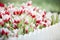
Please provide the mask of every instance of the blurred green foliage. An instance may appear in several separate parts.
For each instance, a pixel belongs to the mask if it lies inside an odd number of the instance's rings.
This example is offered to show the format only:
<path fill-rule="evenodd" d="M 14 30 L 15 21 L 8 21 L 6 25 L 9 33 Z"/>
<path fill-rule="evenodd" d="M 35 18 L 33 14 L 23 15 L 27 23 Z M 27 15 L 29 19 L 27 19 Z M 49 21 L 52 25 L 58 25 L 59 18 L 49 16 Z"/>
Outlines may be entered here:
<path fill-rule="evenodd" d="M 55 11 L 60 12 L 60 0 L 31 0 L 33 1 L 33 5 L 41 7 L 42 9 L 46 9 L 48 11 Z M 30 0 L 0 0 L 0 2 L 6 3 L 7 5 L 8 2 L 13 3 L 15 3 L 15 5 L 18 4 L 20 4 L 24 2 L 28 1 Z"/>

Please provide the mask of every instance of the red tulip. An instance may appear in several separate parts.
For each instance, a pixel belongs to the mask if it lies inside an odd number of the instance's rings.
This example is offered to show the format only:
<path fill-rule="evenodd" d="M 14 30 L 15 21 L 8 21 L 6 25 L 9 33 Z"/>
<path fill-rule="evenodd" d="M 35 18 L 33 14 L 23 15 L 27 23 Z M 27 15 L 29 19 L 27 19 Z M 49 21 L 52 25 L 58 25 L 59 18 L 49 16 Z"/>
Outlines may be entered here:
<path fill-rule="evenodd" d="M 46 12 L 44 11 L 42 15 L 43 19 L 46 15 Z"/>
<path fill-rule="evenodd" d="M 18 28 L 16 24 L 14 24 L 13 28 L 16 29 Z"/>
<path fill-rule="evenodd" d="M 9 18 L 2 21 L 7 22 L 11 19 Z"/>
<path fill-rule="evenodd" d="M 21 21 L 19 20 L 14 20 L 14 23 L 19 23 Z"/>
<path fill-rule="evenodd" d="M 12 14 L 17 15 L 18 13 L 18 11 L 14 11 L 14 13 Z"/>
<path fill-rule="evenodd" d="M 36 23 L 40 24 L 41 22 L 41 20 L 36 20 Z"/>
<path fill-rule="evenodd" d="M 25 32 L 28 33 L 28 29 L 26 29 Z"/>
<path fill-rule="evenodd" d="M 32 15 L 32 18 L 35 18 L 36 16 L 37 15 Z"/>
<path fill-rule="evenodd" d="M 25 12 L 23 9 L 19 11 L 19 15 L 20 15 Z"/>
<path fill-rule="evenodd" d="M 33 18 L 35 18 L 37 16 L 31 12 L 28 12 L 29 15 Z"/>
<path fill-rule="evenodd" d="M 42 17 L 44 18 L 45 16 L 43 13 Z"/>
<path fill-rule="evenodd" d="M 5 33 L 5 32 L 2 28 L 1 35 L 4 35 Z"/>
<path fill-rule="evenodd" d="M 42 25 L 45 27 L 48 25 L 44 24 Z"/>
<path fill-rule="evenodd" d="M 47 20 L 45 20 L 45 23 L 47 23 Z"/>
<path fill-rule="evenodd" d="M 5 35 L 8 36 L 8 33 L 10 32 L 5 32 Z"/>
<path fill-rule="evenodd" d="M 16 11 L 15 10 L 13 14 L 16 15 L 20 15 L 25 12 L 23 9 L 22 10 Z"/>
<path fill-rule="evenodd" d="M 2 14 L 0 12 L 0 18 L 2 18 Z"/>
<path fill-rule="evenodd" d="M 14 18 L 14 23 L 19 23 L 20 21 L 21 20 L 17 17 Z"/>
<path fill-rule="evenodd" d="M 5 11 L 5 14 L 9 15 L 10 13 L 7 11 Z"/>
<path fill-rule="evenodd" d="M 0 2 L 0 7 L 4 7 L 5 5 L 4 4 Z"/>

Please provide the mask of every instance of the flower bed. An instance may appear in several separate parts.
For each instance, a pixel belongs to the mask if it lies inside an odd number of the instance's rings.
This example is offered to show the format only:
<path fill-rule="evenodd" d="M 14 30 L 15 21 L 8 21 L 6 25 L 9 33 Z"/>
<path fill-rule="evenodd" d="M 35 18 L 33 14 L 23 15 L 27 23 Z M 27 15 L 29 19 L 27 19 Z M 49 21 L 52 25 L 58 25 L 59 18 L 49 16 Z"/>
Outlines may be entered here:
<path fill-rule="evenodd" d="M 33 35 L 35 35 L 35 37 L 37 36 L 38 33 L 38 31 L 43 30 L 44 27 L 46 29 L 47 26 L 48 28 L 51 26 L 59 22 L 60 21 L 59 19 L 59 15 L 58 14 L 54 13 L 53 14 L 51 12 L 47 12 L 46 11 L 39 8 L 39 7 L 34 7 L 34 6 L 32 6 L 32 1 L 28 1 L 27 3 L 24 3 L 19 8 L 14 6 L 13 4 L 11 4 L 7 6 L 6 5 L 5 6 L 3 5 L 1 3 L 0 8 L 1 10 L 0 10 L 0 37 L 3 38 L 3 40 L 8 39 L 8 40 L 17 40 L 17 39 L 20 40 L 19 37 L 21 35 L 23 39 L 21 39 L 21 40 L 25 40 L 24 37 L 27 36 L 26 38 L 30 36 L 28 36 L 30 34 L 32 36 L 30 40 L 34 39 L 34 40 L 36 40 L 35 38 L 33 38 Z M 37 34 L 33 34 L 36 31 Z M 38 31 L 35 30 L 38 30 Z M 38 38 L 39 39 L 39 37 Z M 59 25 L 59 24 L 58 24 Z M 52 28 L 52 27 L 51 27 Z M 39 29 L 39 30 L 38 30 Z M 43 32 L 43 31 L 42 31 Z M 31 34 L 30 33 L 31 33 Z M 32 35 L 33 34 L 33 35 Z M 40 34 L 39 34 L 40 35 Z M 27 40 L 27 39 L 26 40 Z"/>

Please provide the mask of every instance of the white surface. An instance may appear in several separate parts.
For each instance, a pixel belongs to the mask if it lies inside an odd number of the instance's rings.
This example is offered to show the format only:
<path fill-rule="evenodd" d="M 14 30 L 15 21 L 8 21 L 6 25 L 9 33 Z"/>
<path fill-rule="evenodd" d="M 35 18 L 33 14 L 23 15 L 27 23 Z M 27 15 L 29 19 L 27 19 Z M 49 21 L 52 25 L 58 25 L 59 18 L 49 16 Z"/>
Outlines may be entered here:
<path fill-rule="evenodd" d="M 37 30 L 32 33 L 26 34 L 24 36 L 22 35 L 19 36 L 18 40 L 60 40 L 60 23 L 57 24 L 46 28 L 43 28 L 43 29 L 39 31 L 39 29 L 37 32 Z"/>
<path fill-rule="evenodd" d="M 17 40 L 17 37 L 12 37 L 8 39 L 6 40 Z"/>

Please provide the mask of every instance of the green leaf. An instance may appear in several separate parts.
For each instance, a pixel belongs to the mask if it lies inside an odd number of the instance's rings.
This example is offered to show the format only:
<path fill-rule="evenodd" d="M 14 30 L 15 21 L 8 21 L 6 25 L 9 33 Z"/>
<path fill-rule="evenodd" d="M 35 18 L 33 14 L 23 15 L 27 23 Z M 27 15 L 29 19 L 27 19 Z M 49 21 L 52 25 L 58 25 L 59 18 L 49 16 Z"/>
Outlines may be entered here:
<path fill-rule="evenodd" d="M 51 18 L 52 20 L 51 25 L 55 24 L 54 17 L 54 15 L 52 15 Z"/>
<path fill-rule="evenodd" d="M 57 13 L 55 23 L 58 23 L 59 19 L 59 17 Z"/>
<path fill-rule="evenodd" d="M 33 32 L 34 30 L 33 26 L 32 28 L 31 26 L 28 30 L 29 32 Z"/>
<path fill-rule="evenodd" d="M 23 33 L 23 29 L 19 29 L 18 35 L 24 34 Z"/>

